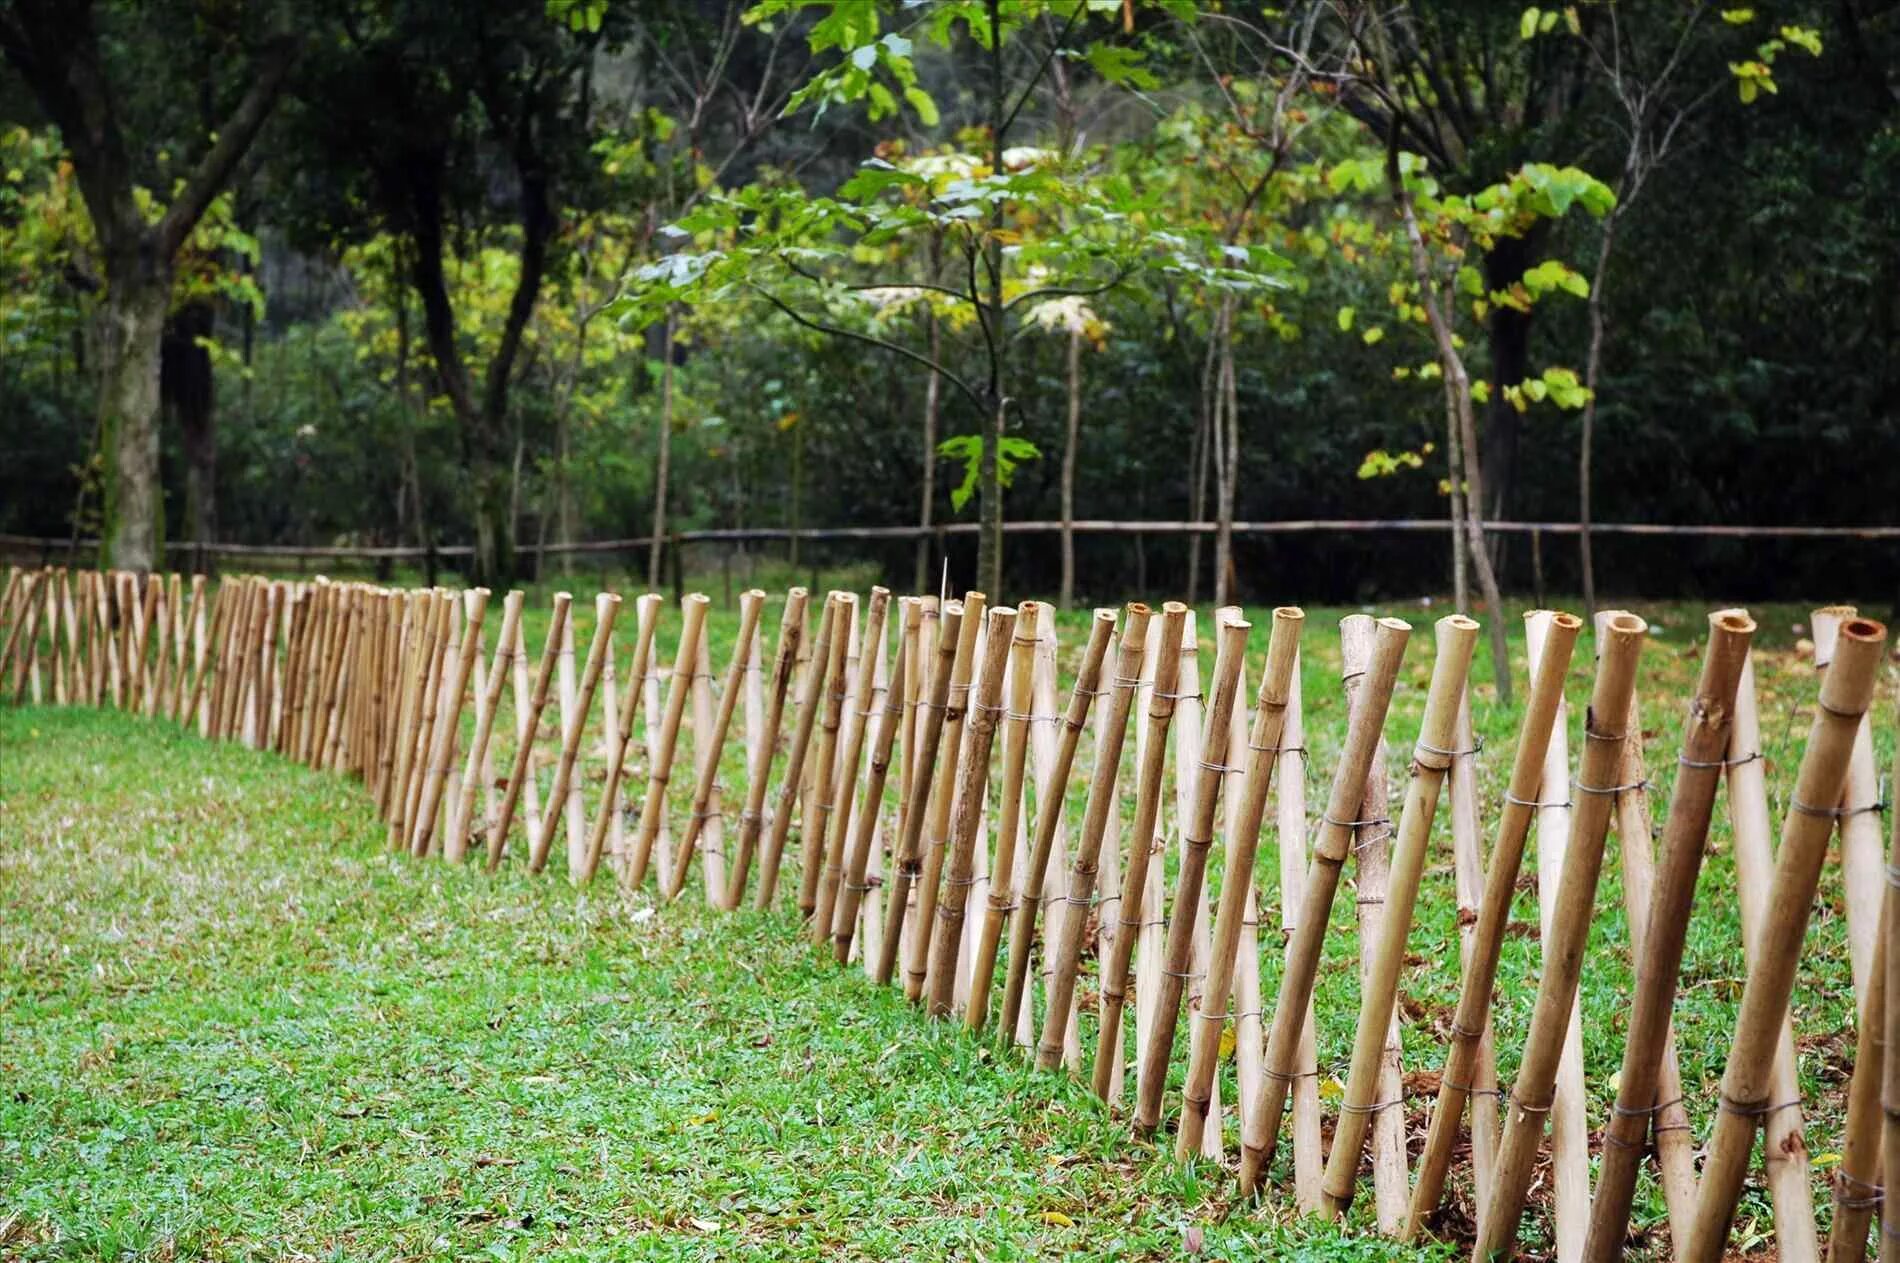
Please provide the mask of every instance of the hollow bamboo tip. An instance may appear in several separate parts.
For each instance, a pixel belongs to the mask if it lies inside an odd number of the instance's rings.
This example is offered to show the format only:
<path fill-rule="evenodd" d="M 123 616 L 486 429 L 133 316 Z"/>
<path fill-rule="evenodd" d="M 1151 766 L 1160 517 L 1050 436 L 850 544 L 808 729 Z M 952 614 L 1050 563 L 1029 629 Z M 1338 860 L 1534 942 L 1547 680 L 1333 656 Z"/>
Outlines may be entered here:
<path fill-rule="evenodd" d="M 552 597 L 552 607 L 557 614 L 567 609 L 572 604 L 572 594 L 562 591 L 557 591 Z M 430 594 L 422 594 L 425 598 Z"/>
<path fill-rule="evenodd" d="M 794 585 L 788 589 L 787 594 L 788 600 L 797 599 L 806 599 L 809 595 L 809 590 L 801 585 Z M 643 596 L 642 600 L 647 599 Z M 650 596 L 655 594 L 647 594 Z"/>
<path fill-rule="evenodd" d="M 1097 626 L 1105 624 L 1112 629 L 1117 620 L 1118 612 L 1112 608 L 1096 608 L 1092 615 L 1092 623 Z"/>
<path fill-rule="evenodd" d="M 1440 638 L 1474 639 L 1481 626 L 1474 620 L 1462 614 L 1451 614 L 1438 619 L 1434 629 Z"/>
<path fill-rule="evenodd" d="M 1291 628 L 1297 628 L 1304 625 L 1305 613 L 1302 607 L 1294 606 L 1278 606 L 1272 612 L 1272 619 L 1275 625 L 1285 625 Z"/>
<path fill-rule="evenodd" d="M 1833 657 L 1843 623 L 1857 615 L 1859 610 L 1853 605 L 1836 604 L 1815 608 L 1810 615 L 1810 634 L 1813 647 L 1814 663 L 1817 670 L 1825 670 Z"/>
<path fill-rule="evenodd" d="M 768 595 L 763 589 L 751 588 L 741 593 L 741 602 L 763 602 Z"/>
<path fill-rule="evenodd" d="M 1184 603 L 1170 600 L 1164 603 L 1163 610 L 1164 617 L 1173 618 L 1185 618 L 1188 612 L 1188 608 Z"/>
<path fill-rule="evenodd" d="M 1837 714 L 1863 713 L 1871 702 L 1875 679 L 1886 637 L 1886 627 L 1878 621 L 1862 617 L 1854 617 L 1841 622 L 1834 660 L 1829 666 L 1821 688 L 1821 704 L 1824 709 Z"/>
<path fill-rule="evenodd" d="M 1603 622 L 1604 633 L 1609 639 L 1622 640 L 1641 637 L 1647 633 L 1648 625 L 1645 620 L 1630 611 L 1612 611 Z"/>
<path fill-rule="evenodd" d="M 1745 609 L 1734 608 L 1712 612 L 1708 619 L 1712 634 L 1723 634 L 1731 636 L 1751 636 L 1757 630 L 1757 624 Z"/>
<path fill-rule="evenodd" d="M 604 592 L 597 595 L 595 601 L 597 616 L 605 616 L 609 610 L 616 609 L 620 604 L 622 599 L 619 595 L 608 592 Z"/>

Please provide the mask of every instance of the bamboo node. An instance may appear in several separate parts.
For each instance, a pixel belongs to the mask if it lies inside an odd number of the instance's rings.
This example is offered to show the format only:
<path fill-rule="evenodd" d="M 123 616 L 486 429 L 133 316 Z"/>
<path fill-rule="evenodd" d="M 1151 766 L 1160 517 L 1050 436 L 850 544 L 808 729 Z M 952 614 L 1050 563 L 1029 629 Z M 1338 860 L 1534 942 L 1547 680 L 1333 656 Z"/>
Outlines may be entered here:
<path fill-rule="evenodd" d="M 1825 698 L 1817 698 L 1817 705 L 1819 709 L 1828 714 L 1843 719 L 1858 721 L 1866 715 L 1866 709 L 1854 710 L 1846 710 L 1829 705 Z"/>

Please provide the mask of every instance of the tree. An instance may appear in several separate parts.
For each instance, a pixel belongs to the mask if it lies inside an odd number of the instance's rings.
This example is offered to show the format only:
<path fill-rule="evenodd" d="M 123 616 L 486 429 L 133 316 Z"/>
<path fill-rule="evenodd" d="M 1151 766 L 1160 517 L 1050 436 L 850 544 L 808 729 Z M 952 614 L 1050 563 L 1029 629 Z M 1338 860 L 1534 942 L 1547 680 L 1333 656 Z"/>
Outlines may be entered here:
<path fill-rule="evenodd" d="M 160 351 L 178 254 L 265 124 L 292 68 L 299 46 L 290 35 L 232 30 L 231 41 L 252 48 L 247 86 L 213 129 L 184 125 L 176 135 L 157 125 L 129 131 L 129 123 L 153 124 L 152 115 L 127 111 L 128 81 L 167 70 L 169 57 L 159 37 L 171 24 L 216 21 L 233 11 L 222 8 L 199 14 L 194 6 L 124 6 L 104 10 L 93 0 L 10 0 L 0 12 L 0 47 L 68 147 L 106 272 L 97 351 L 99 436 L 108 460 L 105 487 L 103 564 L 146 571 L 161 563 L 162 491 L 159 484 Z M 180 178 L 156 165 L 156 156 L 174 146 L 196 155 Z M 178 178 L 168 202 L 150 187 L 161 178 Z"/>

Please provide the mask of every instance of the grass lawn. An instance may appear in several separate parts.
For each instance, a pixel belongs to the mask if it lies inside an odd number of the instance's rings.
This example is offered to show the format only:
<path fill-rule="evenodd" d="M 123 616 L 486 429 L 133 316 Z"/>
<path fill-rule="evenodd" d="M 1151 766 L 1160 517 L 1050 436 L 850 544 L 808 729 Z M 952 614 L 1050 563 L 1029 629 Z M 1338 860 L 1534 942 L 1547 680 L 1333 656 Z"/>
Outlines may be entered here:
<path fill-rule="evenodd" d="M 599 883 L 586 893 L 512 863 L 498 878 L 385 855 L 382 826 L 354 783 L 116 713 L 7 708 L 0 723 L 0 1258 L 318 1258 L 727 1256 L 746 1249 L 782 1257 L 1016 1255 L 1077 1251 L 1134 1255 L 1393 1257 L 1393 1243 L 1299 1223 L 1279 1190 L 1262 1208 L 1230 1206 L 1231 1180 L 1140 1144 L 1075 1081 L 1027 1071 L 997 1046 L 923 1021 L 898 994 L 814 958 L 784 913 L 709 914 L 695 897 L 658 912 Z M 1721 802 L 1676 1013 L 1685 1084 L 1698 1131 L 1705 1135 L 1743 970 Z M 1823 1169 L 1838 1137 L 1854 1040 L 1838 870 L 1828 868 L 1795 1001 L 1811 1145 Z M 1457 981 L 1448 851 L 1429 869 L 1407 977 L 1406 1069 L 1436 1069 Z M 1607 1114 L 1631 971 L 1612 840 L 1582 1000 L 1593 1127 Z M 1778 821 L 1814 701 L 1812 671 L 1791 651 L 1801 610 L 1758 609 L 1763 733 Z M 1663 811 L 1703 610 L 1641 605 L 1660 631 L 1646 651 L 1641 686 L 1658 818 Z M 1343 730 L 1334 611 L 1311 610 L 1304 643 L 1310 803 L 1317 810 Z M 1350 890 L 1342 893 L 1317 1002 L 1322 1068 L 1343 1066 L 1357 1006 Z M 1499 977 L 1500 1074 L 1508 1082 L 1528 1020 L 1536 971 L 1534 895 L 1526 888 Z M 1487 830 L 1493 821 L 1517 714 L 1495 704 L 1481 645 L 1473 713 L 1491 748 L 1481 758 Z M 1404 750 L 1424 701 L 1431 611 L 1411 610 L 1416 629 L 1387 733 Z M 1638 1196 L 1639 1257 L 1662 1247 L 1660 1192 L 1646 1175 Z M 1752 1180 L 1736 1220 L 1738 1245 L 1771 1236 L 1766 1194 Z M 1893 680 L 1884 679 L 1877 716 L 1881 769 L 1891 766 Z M 1572 753 L 1590 667 L 1587 638 L 1572 673 Z M 712 620 L 715 670 L 721 670 L 737 617 L 720 610 Z M 1541 1186 L 1525 1231 L 1532 1247 L 1548 1238 Z M 1080 649 L 1079 614 L 1063 620 L 1064 672 Z M 1416 1094 L 1407 1107 L 1416 1134 L 1428 1102 Z M 592 611 L 577 602 L 583 651 Z M 1278 954 L 1263 953 L 1270 997 Z M 676 622 L 660 631 L 667 662 Z"/>

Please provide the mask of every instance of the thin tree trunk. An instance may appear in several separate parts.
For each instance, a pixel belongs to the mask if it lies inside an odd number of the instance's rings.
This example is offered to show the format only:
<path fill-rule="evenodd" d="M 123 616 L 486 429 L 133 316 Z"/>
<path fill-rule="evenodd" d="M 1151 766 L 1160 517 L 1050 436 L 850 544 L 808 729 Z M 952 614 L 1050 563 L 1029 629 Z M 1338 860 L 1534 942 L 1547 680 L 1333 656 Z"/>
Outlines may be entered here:
<path fill-rule="evenodd" d="M 1002 239 L 1006 206 L 1000 198 L 993 204 L 989 218 L 990 234 L 984 246 L 988 291 L 985 302 L 989 356 L 988 398 L 991 408 L 990 429 L 982 444 L 979 469 L 980 523 L 977 581 L 987 593 L 1001 599 L 1003 505 L 999 462 L 1001 441 L 1004 436 L 1009 402 L 1004 393 L 1004 362 L 1007 344 L 1003 292 L 1003 258 Z M 992 33 L 988 51 L 990 76 L 991 170 L 998 179 L 1004 174 L 1005 136 L 1010 119 L 1004 81 L 1004 43 L 999 0 L 988 0 L 989 29 Z"/>
<path fill-rule="evenodd" d="M 670 438 L 673 420 L 674 400 L 673 345 L 676 326 L 676 315 L 670 309 L 662 327 L 661 370 L 662 388 L 655 471 L 654 507 L 647 575 L 649 589 L 656 589 L 661 581 L 661 566 L 667 523 L 667 501 L 670 458 Z"/>
<path fill-rule="evenodd" d="M 1217 525 L 1214 561 L 1215 570 L 1214 589 L 1216 606 L 1226 605 L 1234 599 L 1232 544 L 1239 458 L 1239 429 L 1237 413 L 1237 387 L 1234 348 L 1234 329 L 1235 301 L 1230 297 L 1224 306 L 1221 324 L 1219 386 L 1222 408 L 1216 419 L 1216 450 L 1218 455 L 1216 477 L 1217 503 Z"/>
<path fill-rule="evenodd" d="M 931 548 L 930 530 L 933 524 L 937 449 L 941 402 L 941 376 L 933 370 L 926 377 L 921 436 L 921 475 L 919 525 L 923 533 L 917 541 L 913 591 L 924 592 L 931 589 L 929 572 Z M 929 357 L 933 363 L 941 363 L 941 326 L 933 309 L 926 309 L 926 329 Z M 932 275 L 936 271 L 940 242 L 932 238 Z"/>
<path fill-rule="evenodd" d="M 1608 266 L 1614 243 L 1618 214 L 1614 209 L 1605 218 L 1601 247 L 1592 279 L 1588 304 L 1590 339 L 1587 353 L 1584 384 L 1588 393 L 1582 412 L 1578 465 L 1579 521 L 1579 548 L 1583 599 L 1587 615 L 1594 618 L 1597 604 L 1591 530 L 1592 516 L 1592 462 L 1597 390 L 1600 379 L 1602 350 L 1605 339 L 1606 321 L 1603 298 Z"/>
<path fill-rule="evenodd" d="M 1218 360 L 1219 322 L 1216 316 L 1202 367 L 1199 410 L 1189 455 L 1190 484 L 1188 517 L 1191 523 L 1198 524 L 1204 515 L 1210 451 L 1212 436 L 1218 425 L 1222 405 L 1216 381 Z M 1190 535 L 1188 548 L 1187 603 L 1191 606 L 1197 602 L 1203 539 L 1197 529 Z"/>
<path fill-rule="evenodd" d="M 150 572 L 159 561 L 162 503 L 159 484 L 159 431 L 161 343 L 170 290 L 170 270 L 153 267 L 110 283 L 101 322 L 102 346 L 99 399 L 102 446 L 110 463 L 105 483 L 105 566 L 137 572 Z"/>
<path fill-rule="evenodd" d="M 1078 451 L 1081 405 L 1081 359 L 1083 335 L 1079 331 L 1071 331 L 1067 351 L 1067 388 L 1068 392 L 1065 437 L 1061 474 L 1061 570 L 1059 605 L 1064 611 L 1073 606 L 1075 569 L 1074 528 L 1075 477 Z"/>

